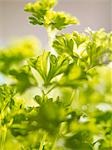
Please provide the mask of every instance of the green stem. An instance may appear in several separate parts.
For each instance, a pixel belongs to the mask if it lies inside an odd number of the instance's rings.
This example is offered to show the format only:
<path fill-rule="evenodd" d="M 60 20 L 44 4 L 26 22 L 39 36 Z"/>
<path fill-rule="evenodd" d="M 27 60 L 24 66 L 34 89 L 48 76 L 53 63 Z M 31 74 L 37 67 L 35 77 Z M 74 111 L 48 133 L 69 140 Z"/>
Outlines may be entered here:
<path fill-rule="evenodd" d="M 40 144 L 39 150 L 43 150 L 45 141 L 46 139 L 47 134 L 45 133 L 43 136 L 43 137 Z"/>
<path fill-rule="evenodd" d="M 57 138 L 58 138 L 58 133 L 57 133 L 55 138 L 54 139 L 51 150 L 54 150 Z"/>
<path fill-rule="evenodd" d="M 72 98 L 73 96 L 72 100 L 71 105 L 73 108 L 78 106 L 79 98 L 79 89 L 76 89 L 74 92 Z"/>
<path fill-rule="evenodd" d="M 3 113 L 7 107 L 9 103 L 9 100 L 8 100 L 5 105 L 6 106 L 3 106 L 1 113 Z"/>
<path fill-rule="evenodd" d="M 48 29 L 47 27 L 48 38 L 49 42 L 49 46 L 52 52 L 54 51 L 53 46 L 52 48 L 53 40 L 54 40 L 56 35 L 58 31 L 59 30 L 53 30 L 49 27 Z"/>
<path fill-rule="evenodd" d="M 73 89 L 70 99 L 70 105 L 71 105 L 74 99 L 74 98 L 76 91 Z"/>
<path fill-rule="evenodd" d="M 75 95 L 75 99 L 76 105 L 77 107 L 79 100 L 79 89 L 76 89 Z"/>
<path fill-rule="evenodd" d="M 56 84 L 54 85 L 47 91 L 45 95 L 49 94 L 57 85 Z"/>
<path fill-rule="evenodd" d="M 0 150 L 4 150 L 5 142 L 7 133 L 7 129 L 5 125 L 3 128 L 4 131 L 2 132 L 0 145 Z"/>
<path fill-rule="evenodd" d="M 55 148 L 56 142 L 58 138 L 61 131 L 60 132 L 61 127 L 61 123 L 60 125 L 57 129 L 56 134 L 52 143 L 53 143 L 51 149 L 51 150 L 55 150 Z"/>

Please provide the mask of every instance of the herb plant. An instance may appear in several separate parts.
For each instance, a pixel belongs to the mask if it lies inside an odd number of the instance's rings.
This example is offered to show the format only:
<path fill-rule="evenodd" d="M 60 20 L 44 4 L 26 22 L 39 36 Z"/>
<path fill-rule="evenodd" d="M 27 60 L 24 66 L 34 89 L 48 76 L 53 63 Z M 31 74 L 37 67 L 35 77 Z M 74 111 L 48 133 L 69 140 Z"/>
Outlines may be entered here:
<path fill-rule="evenodd" d="M 31 24 L 44 26 L 48 33 L 50 50 L 45 50 L 41 51 L 38 42 L 35 38 L 26 38 L 7 47 L 0 50 L 0 71 L 3 79 L 0 88 L 0 150 L 14 150 L 12 149 L 21 150 L 112 150 L 112 98 L 111 100 L 112 92 L 112 70 L 111 66 L 112 56 L 112 32 L 108 33 L 103 29 L 97 31 L 93 31 L 89 29 L 83 33 L 75 31 L 71 33 L 60 33 L 60 31 L 70 25 L 79 23 L 78 19 L 70 15 L 63 12 L 58 12 L 53 10 L 57 0 L 40 0 L 33 3 L 27 3 L 24 10 L 31 14 L 29 18 Z"/>

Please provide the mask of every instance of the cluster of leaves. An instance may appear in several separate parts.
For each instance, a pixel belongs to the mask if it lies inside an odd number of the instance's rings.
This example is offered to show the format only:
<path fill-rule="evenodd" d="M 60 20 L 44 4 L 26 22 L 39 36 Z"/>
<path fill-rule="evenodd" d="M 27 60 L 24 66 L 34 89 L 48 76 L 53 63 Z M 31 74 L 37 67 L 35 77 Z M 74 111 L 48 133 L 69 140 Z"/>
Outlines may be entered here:
<path fill-rule="evenodd" d="M 0 85 L 0 150 L 11 150 L 15 148 L 18 150 L 93 150 L 110 150 L 112 147 L 112 102 L 111 98 L 112 92 L 111 86 L 112 86 L 111 80 L 112 70 L 110 65 L 112 60 L 112 33 L 106 33 L 106 31 L 102 29 L 98 31 L 93 31 L 89 29 L 84 33 L 79 33 L 75 31 L 73 33 L 59 34 L 56 35 L 51 44 L 56 53 L 55 55 L 49 51 L 44 51 L 39 55 L 35 53 L 35 49 L 38 49 L 37 42 L 33 39 L 28 39 L 3 49 L 0 53 L 0 72 L 8 80 L 7 84 Z M 52 9 L 56 3 L 56 0 L 40 0 L 34 3 L 30 3 L 25 6 L 26 11 L 31 12 L 32 16 L 30 18 L 31 23 L 41 25 L 52 30 L 51 34 L 57 30 L 61 30 L 70 24 L 75 24 L 79 22 L 75 18 L 65 14 L 65 13 L 52 11 Z M 32 98 L 35 103 L 31 105 Z"/>
<path fill-rule="evenodd" d="M 0 72 L 5 73 L 3 74 L 7 74 L 12 67 L 16 67 L 22 65 L 20 64 L 24 63 L 25 59 L 31 57 L 32 57 L 38 54 L 37 48 L 38 50 L 39 46 L 38 48 L 38 42 L 36 38 L 32 37 L 28 37 L 26 38 L 12 42 L 10 45 L 5 48 L 1 48 L 0 51 Z"/>
<path fill-rule="evenodd" d="M 45 26 L 46 28 L 50 28 L 49 27 L 53 30 L 55 29 L 60 30 L 64 28 L 68 25 L 73 24 L 77 24 L 78 22 L 77 18 L 73 17 L 68 14 L 66 14 L 63 12 L 57 12 L 52 10 L 53 6 L 56 4 L 56 0 L 40 0 L 34 3 L 28 3 L 25 7 L 25 11 L 30 12 L 32 14 L 30 18 L 29 16 L 30 22 L 31 23 L 35 25 L 37 25 L 37 24 Z"/>
<path fill-rule="evenodd" d="M 27 89 L 32 86 L 36 86 L 37 84 L 37 82 L 35 78 L 31 72 L 31 68 L 26 64 L 28 58 L 35 56 L 39 54 L 39 43 L 37 39 L 33 37 L 28 37 L 17 41 L 12 42 L 10 45 L 5 48 L 1 48 L 0 53 L 0 71 L 2 75 L 6 75 L 3 77 L 8 77 L 12 76 L 13 81 L 11 81 L 11 84 L 18 89 L 18 92 L 22 93 Z M 9 79 L 8 80 L 9 82 Z"/>

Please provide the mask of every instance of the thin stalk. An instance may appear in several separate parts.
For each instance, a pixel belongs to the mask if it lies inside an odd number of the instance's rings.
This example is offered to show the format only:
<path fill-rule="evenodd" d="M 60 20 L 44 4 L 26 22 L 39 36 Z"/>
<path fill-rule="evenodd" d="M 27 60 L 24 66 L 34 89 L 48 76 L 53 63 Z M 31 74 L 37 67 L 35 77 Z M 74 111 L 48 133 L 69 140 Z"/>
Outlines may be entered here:
<path fill-rule="evenodd" d="M 47 134 L 45 133 L 43 136 L 43 137 L 40 144 L 39 150 L 43 150 L 45 141 L 46 139 Z"/>
<path fill-rule="evenodd" d="M 54 150 L 55 148 L 56 141 L 57 139 L 57 135 L 55 139 L 53 142 L 53 144 L 51 150 Z"/>
<path fill-rule="evenodd" d="M 1 113 L 3 113 L 7 107 L 9 103 L 9 100 L 8 100 L 5 105 L 6 106 L 3 106 Z"/>
<path fill-rule="evenodd" d="M 79 89 L 76 89 L 73 94 L 73 98 L 71 99 L 73 99 L 71 103 L 72 108 L 73 107 L 78 105 L 79 97 Z"/>
<path fill-rule="evenodd" d="M 76 89 L 75 95 L 75 99 L 76 105 L 78 104 L 79 100 L 79 89 Z"/>
<path fill-rule="evenodd" d="M 52 46 L 53 42 L 58 31 L 59 30 L 54 29 L 56 30 L 52 30 L 49 26 L 49 28 L 47 28 L 48 38 L 49 43 L 49 47 L 51 50 L 51 52 L 55 52 Z"/>
<path fill-rule="evenodd" d="M 52 145 L 51 150 L 54 150 L 55 148 L 56 142 L 59 134 L 60 126 L 55 137 Z"/>
<path fill-rule="evenodd" d="M 76 91 L 73 89 L 70 99 L 70 105 L 71 105 L 74 99 L 74 98 Z"/>
<path fill-rule="evenodd" d="M 56 84 L 52 86 L 45 94 L 46 95 L 50 93 L 57 85 Z"/>

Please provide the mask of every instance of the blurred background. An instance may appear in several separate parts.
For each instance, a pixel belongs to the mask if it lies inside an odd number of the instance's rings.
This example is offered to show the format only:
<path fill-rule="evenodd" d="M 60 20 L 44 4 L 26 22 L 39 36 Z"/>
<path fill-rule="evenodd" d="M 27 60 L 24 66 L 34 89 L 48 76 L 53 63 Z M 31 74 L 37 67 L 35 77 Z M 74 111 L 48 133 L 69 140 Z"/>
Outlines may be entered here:
<path fill-rule="evenodd" d="M 0 45 L 4 45 L 10 40 L 19 37 L 21 37 L 29 35 L 34 35 L 38 37 L 44 46 L 45 48 L 47 45 L 47 35 L 45 30 L 41 27 L 31 25 L 28 21 L 28 13 L 24 12 L 24 7 L 25 3 L 35 1 L 33 0 L 0 0 Z M 59 0 L 59 4 L 55 7 L 56 10 L 65 11 L 77 17 L 80 21 L 80 25 L 76 26 L 73 26 L 63 31 L 66 32 L 71 32 L 74 30 L 83 31 L 86 29 L 85 28 L 89 27 L 94 30 L 96 30 L 100 28 L 105 28 L 105 30 L 109 32 L 110 31 L 112 30 L 112 0 Z"/>

